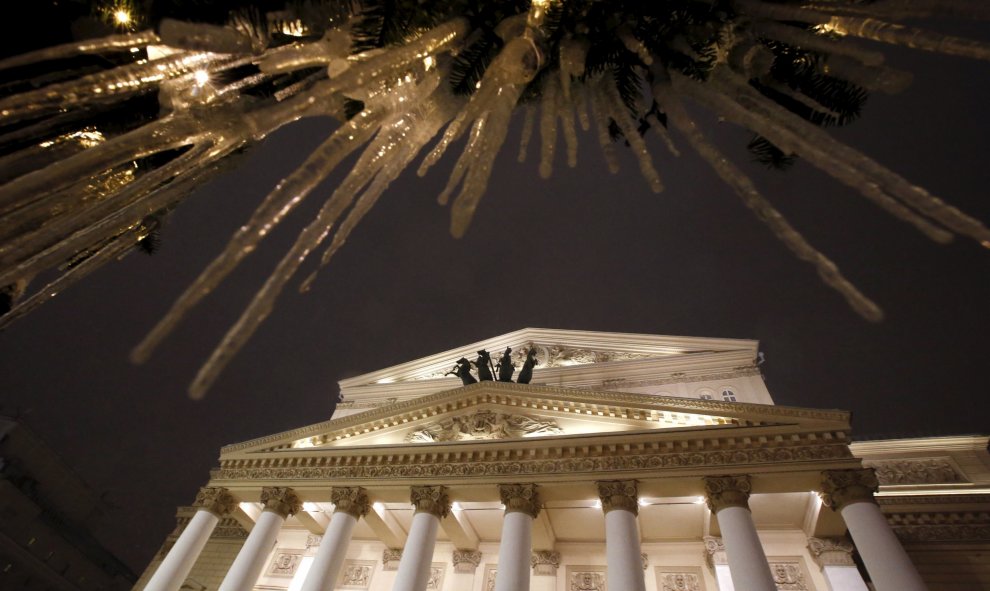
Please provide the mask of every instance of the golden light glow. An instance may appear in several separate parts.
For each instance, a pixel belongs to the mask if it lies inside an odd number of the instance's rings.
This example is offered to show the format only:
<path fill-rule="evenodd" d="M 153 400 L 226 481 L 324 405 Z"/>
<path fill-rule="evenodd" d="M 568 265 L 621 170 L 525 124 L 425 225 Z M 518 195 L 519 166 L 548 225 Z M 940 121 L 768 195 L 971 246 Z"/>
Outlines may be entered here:
<path fill-rule="evenodd" d="M 122 8 L 117 8 L 113 13 L 113 18 L 116 24 L 123 26 L 125 26 L 131 23 L 132 19 L 131 13 L 127 10 Z"/>
<path fill-rule="evenodd" d="M 840 21 L 836 18 L 832 18 L 829 22 L 817 25 L 813 29 L 820 34 L 832 34 L 840 36 L 848 35 L 846 29 L 842 26 Z"/>
<path fill-rule="evenodd" d="M 194 71 L 194 80 L 197 85 L 202 86 L 206 84 L 209 80 L 209 75 L 207 71 L 202 69 Z"/>

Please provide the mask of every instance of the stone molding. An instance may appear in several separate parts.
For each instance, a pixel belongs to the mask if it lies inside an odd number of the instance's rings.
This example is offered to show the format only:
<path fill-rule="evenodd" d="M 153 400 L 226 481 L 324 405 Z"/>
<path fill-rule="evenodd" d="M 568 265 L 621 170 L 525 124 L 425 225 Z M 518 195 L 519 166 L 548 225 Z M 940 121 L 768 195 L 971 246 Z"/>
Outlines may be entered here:
<path fill-rule="evenodd" d="M 679 375 L 674 373 L 670 377 L 644 380 L 632 380 L 621 378 L 610 379 L 603 381 L 602 386 L 607 389 L 615 387 L 637 387 L 683 383 L 688 384 L 693 383 L 730 380 L 736 378 L 755 376 L 763 376 L 758 369 L 751 367 L 739 368 L 735 371 L 706 374 Z"/>
<path fill-rule="evenodd" d="M 633 480 L 617 480 L 615 481 L 600 481 L 596 482 L 603 511 L 606 514 L 613 510 L 625 510 L 630 512 L 634 515 L 638 515 L 638 496 L 637 481 Z"/>
<path fill-rule="evenodd" d="M 221 456 L 270 444 L 282 444 L 288 447 L 291 441 L 321 435 L 327 432 L 339 432 L 348 428 L 387 420 L 390 425 L 394 417 L 405 412 L 418 411 L 429 405 L 450 405 L 441 412 L 464 408 L 461 399 L 469 399 L 477 404 L 519 402 L 518 407 L 537 409 L 547 406 L 554 409 L 562 403 L 569 408 L 576 404 L 627 404 L 647 409 L 666 409 L 673 407 L 679 412 L 689 412 L 736 415 L 749 412 L 764 416 L 822 420 L 848 424 L 850 414 L 846 411 L 811 409 L 737 402 L 728 402 L 621 392 L 582 391 L 564 387 L 527 385 L 524 392 L 515 384 L 488 381 L 402 401 L 365 412 L 225 446 L 221 450 Z M 497 390 L 506 390 L 503 394 Z"/>
<path fill-rule="evenodd" d="M 723 509 L 730 507 L 739 507 L 749 510 L 748 501 L 752 489 L 750 476 L 746 475 L 727 475 L 725 476 L 707 476 L 703 478 L 706 495 L 706 502 L 711 511 L 716 514 Z"/>
<path fill-rule="evenodd" d="M 221 487 L 201 487 L 197 494 L 193 506 L 210 512 L 219 518 L 223 518 L 231 513 L 237 505 L 237 501 L 229 491 L 228 489 Z"/>
<path fill-rule="evenodd" d="M 516 438 L 539 435 L 558 435 L 564 432 L 553 419 L 521 414 L 495 412 L 490 410 L 482 409 L 469 414 L 455 416 L 428 424 L 423 428 L 409 433 L 405 438 L 406 442 L 425 443 L 470 440 L 486 440 Z"/>
<path fill-rule="evenodd" d="M 883 460 L 864 460 L 863 467 L 875 469 L 877 480 L 882 485 L 938 484 L 968 482 L 961 475 L 948 457 L 910 458 Z"/>
<path fill-rule="evenodd" d="M 503 459 L 505 455 L 493 451 L 472 453 L 461 461 L 447 453 L 393 453 L 386 456 L 335 456 L 314 458 L 314 462 L 329 463 L 333 465 L 269 467 L 222 467 L 216 475 L 216 480 L 336 480 L 359 479 L 507 477 L 515 475 L 570 474 L 694 468 L 706 469 L 743 464 L 772 464 L 829 460 L 851 459 L 852 455 L 845 443 L 793 445 L 789 446 L 763 447 L 755 439 L 749 449 L 671 452 L 661 441 L 630 445 L 610 444 L 601 445 L 601 450 L 584 451 L 580 446 L 564 446 L 546 449 L 546 457 L 530 459 L 525 458 Z M 577 453 L 586 453 L 581 457 L 573 457 Z"/>
<path fill-rule="evenodd" d="M 265 510 L 270 510 L 285 519 L 289 516 L 296 514 L 302 508 L 302 502 L 293 489 L 286 487 L 263 487 L 260 498 Z"/>
<path fill-rule="evenodd" d="M 954 494 L 950 496 L 941 495 L 937 492 L 924 495 L 898 496 L 887 496 L 879 495 L 875 499 L 879 505 L 912 505 L 929 504 L 948 505 L 971 504 L 990 504 L 990 494 Z"/>
<path fill-rule="evenodd" d="M 823 568 L 826 566 L 855 566 L 852 556 L 855 547 L 847 540 L 840 538 L 823 538 L 809 537 L 807 546 L 811 555 L 819 566 Z"/>
<path fill-rule="evenodd" d="M 535 519 L 538 515 L 541 509 L 542 504 L 539 497 L 536 484 L 529 483 L 523 484 L 502 484 L 498 485 L 501 501 L 505 508 L 505 513 L 520 512 L 524 513 Z"/>
<path fill-rule="evenodd" d="M 451 508 L 451 502 L 448 496 L 446 486 L 436 485 L 434 486 L 415 486 L 411 487 L 411 502 L 415 507 L 414 513 L 428 513 L 442 519 L 448 515 Z"/>
<path fill-rule="evenodd" d="M 705 547 L 704 554 L 706 564 L 710 570 L 714 570 L 715 565 L 721 565 L 728 564 L 724 544 L 721 537 L 705 536 L 703 539 Z"/>
<path fill-rule="evenodd" d="M 538 551 L 533 551 L 531 555 L 531 566 L 534 575 L 545 576 L 556 576 L 560 563 L 560 552 L 549 550 L 540 550 Z"/>
<path fill-rule="evenodd" d="M 331 501 L 335 506 L 334 512 L 338 511 L 352 516 L 359 519 L 367 514 L 371 506 L 367 495 L 367 491 L 362 487 L 331 487 Z"/>
<path fill-rule="evenodd" d="M 474 573 L 482 560 L 482 553 L 478 550 L 462 550 L 454 549 L 452 556 L 452 561 L 455 573 L 467 574 L 468 573 Z"/>
<path fill-rule="evenodd" d="M 863 469 L 829 470 L 822 472 L 822 487 L 821 498 L 823 503 L 836 511 L 841 511 L 847 505 L 858 502 L 867 502 L 876 503 L 874 495 L 878 490 L 879 484 L 874 470 L 870 468 Z"/>
<path fill-rule="evenodd" d="M 383 552 L 382 562 L 383 564 L 383 571 L 394 571 L 398 570 L 402 555 L 402 549 L 398 549 L 386 548 Z"/>
<path fill-rule="evenodd" d="M 897 536 L 904 542 L 925 542 L 948 541 L 962 543 L 990 541 L 990 514 L 985 511 L 974 512 L 962 511 L 926 513 L 895 513 L 887 516 L 888 521 Z"/>

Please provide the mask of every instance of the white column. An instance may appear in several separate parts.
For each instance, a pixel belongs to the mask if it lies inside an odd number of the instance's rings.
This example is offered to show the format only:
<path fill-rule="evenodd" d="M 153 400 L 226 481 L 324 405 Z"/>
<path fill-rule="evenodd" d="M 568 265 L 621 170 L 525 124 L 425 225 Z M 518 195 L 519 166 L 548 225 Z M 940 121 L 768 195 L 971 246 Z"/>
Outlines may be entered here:
<path fill-rule="evenodd" d="M 824 577 L 828 586 L 828 591 L 868 591 L 868 588 L 852 558 L 853 545 L 845 540 L 828 538 L 808 538 L 808 549 L 821 568 Z"/>
<path fill-rule="evenodd" d="M 279 532 L 286 518 L 300 510 L 301 502 L 292 489 L 281 487 L 265 487 L 262 491 L 261 500 L 265 507 L 259 517 L 221 584 L 218 591 L 250 591 L 254 586 L 264 566 L 264 562 L 275 543 Z"/>
<path fill-rule="evenodd" d="M 535 484 L 499 485 L 500 496 L 505 509 L 499 551 L 499 558 L 494 591 L 530 591 L 530 565 L 532 549 L 532 533 L 533 521 L 539 513 L 541 506 Z"/>
<path fill-rule="evenodd" d="M 331 489 L 331 501 L 336 505 L 331 520 L 324 534 L 312 565 L 300 591 L 323 591 L 333 588 L 342 565 L 344 561 L 353 530 L 359 518 L 367 514 L 370 506 L 365 489 L 358 487 L 338 488 Z"/>
<path fill-rule="evenodd" d="M 880 486 L 872 469 L 836 470 L 823 472 L 823 502 L 840 513 L 877 591 L 927 591 L 927 587 L 874 500 L 874 494 Z"/>
<path fill-rule="evenodd" d="M 404 548 L 393 588 L 393 591 L 424 591 L 429 580 L 430 571 L 440 519 L 449 513 L 450 503 L 444 486 L 421 486 L 412 488 L 411 500 L 415 510 L 409 534 Z"/>
<path fill-rule="evenodd" d="M 144 591 L 177 591 L 184 582 L 222 516 L 228 515 L 237 503 L 227 489 L 205 487 L 200 489 L 194 504 L 198 509 L 145 587 Z"/>
<path fill-rule="evenodd" d="M 641 549 L 637 525 L 638 505 L 638 494 L 636 481 L 605 481 L 597 483 L 603 510 L 605 514 L 607 577 L 608 588 L 626 591 L 645 591 L 645 582 Z"/>
<path fill-rule="evenodd" d="M 704 477 L 708 505 L 717 518 L 724 546 L 734 588 L 743 591 L 776 591 L 776 587 L 747 503 L 751 487 L 749 476 L 744 475 L 730 476 Z"/>

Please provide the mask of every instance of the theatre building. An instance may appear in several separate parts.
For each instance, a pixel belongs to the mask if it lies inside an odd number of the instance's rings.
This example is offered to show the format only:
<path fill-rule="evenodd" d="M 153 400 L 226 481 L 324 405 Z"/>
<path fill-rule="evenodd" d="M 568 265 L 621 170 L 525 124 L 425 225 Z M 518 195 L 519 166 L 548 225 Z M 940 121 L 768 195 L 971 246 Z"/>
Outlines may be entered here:
<path fill-rule="evenodd" d="M 856 442 L 847 411 L 775 405 L 761 377 L 757 341 L 534 329 L 525 329 L 339 382 L 342 399 L 329 421 L 226 446 L 191 507 L 179 507 L 177 525 L 136 586 L 147 590 L 604 591 L 893 591 L 990 589 L 990 459 L 987 435 Z M 461 358 L 476 360 L 481 349 L 491 353 L 484 380 L 466 384 L 448 373 Z"/>

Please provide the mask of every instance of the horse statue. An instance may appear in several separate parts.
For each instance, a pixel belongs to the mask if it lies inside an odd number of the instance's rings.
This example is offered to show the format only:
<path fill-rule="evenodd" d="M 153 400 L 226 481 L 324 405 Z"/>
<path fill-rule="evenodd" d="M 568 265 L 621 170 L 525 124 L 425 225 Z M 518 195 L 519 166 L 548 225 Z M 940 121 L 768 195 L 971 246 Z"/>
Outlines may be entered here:
<path fill-rule="evenodd" d="M 485 349 L 478 351 L 478 357 L 475 364 L 478 370 L 479 381 L 494 381 L 493 372 L 493 367 L 490 355 Z"/>
<path fill-rule="evenodd" d="M 511 359 L 511 347 L 507 347 L 502 355 L 498 364 L 497 365 L 497 371 L 498 381 L 503 382 L 511 382 L 515 367 Z"/>
<path fill-rule="evenodd" d="M 461 379 L 462 385 L 466 386 L 478 382 L 471 373 L 471 362 L 463 357 L 457 361 L 453 369 L 445 374 L 443 375 L 455 375 Z"/>
<path fill-rule="evenodd" d="M 517 383 L 524 384 L 529 384 L 532 378 L 533 368 L 538 364 L 536 348 L 530 348 L 527 353 L 527 356 L 522 368 L 517 379 Z"/>

